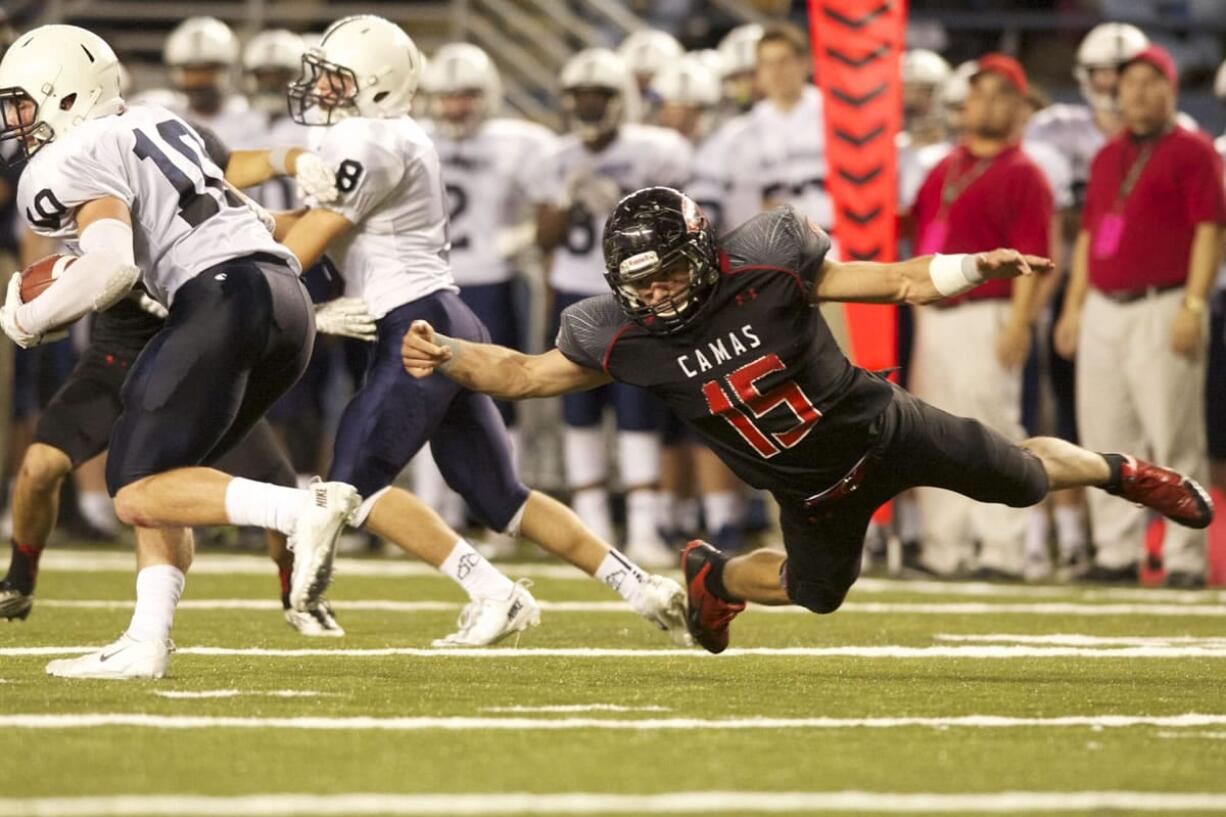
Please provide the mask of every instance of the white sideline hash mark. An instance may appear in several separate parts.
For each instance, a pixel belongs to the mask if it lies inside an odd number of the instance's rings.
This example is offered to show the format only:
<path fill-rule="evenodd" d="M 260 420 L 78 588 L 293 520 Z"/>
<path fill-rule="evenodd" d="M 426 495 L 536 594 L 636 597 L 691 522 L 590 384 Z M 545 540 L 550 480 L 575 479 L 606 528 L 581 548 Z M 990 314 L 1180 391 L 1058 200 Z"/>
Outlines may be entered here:
<path fill-rule="evenodd" d="M 1087 727 L 1095 730 L 1144 726 L 1177 728 L 1226 726 L 1226 714 L 1190 713 L 1164 716 L 1116 715 L 1033 717 L 978 715 L 936 717 L 812 718 L 749 717 L 721 719 L 681 718 L 611 719 L 596 718 L 450 717 L 413 716 L 399 717 L 352 716 L 348 717 L 263 717 L 160 715 L 140 713 L 102 713 L 0 715 L 0 728 L 57 730 L 105 727 L 127 727 L 161 729 L 294 729 L 318 731 L 552 731 L 593 729 L 617 731 L 809 729 L 970 728 L 994 728 Z"/>
<path fill-rule="evenodd" d="M 274 794 L 235 796 L 163 795 L 122 795 L 105 797 L 0 799 L 0 812 L 9 817 L 65 817 L 174 814 L 186 817 L 229 817 L 238 813 L 278 817 L 292 815 L 497 815 L 520 814 L 647 814 L 826 812 L 862 812 L 920 814 L 1055 812 L 1081 812 L 1107 810 L 1162 812 L 1217 812 L 1226 810 L 1226 795 L 1219 793 L 1163 793 L 1138 791 L 1000 792 L 975 794 L 889 793 L 854 791 L 799 792 L 697 791 L 642 795 L 591 793 L 398 794 L 360 793 L 318 795 L 300 794 Z"/>
<path fill-rule="evenodd" d="M 839 609 L 840 614 L 973 615 L 995 615 L 999 614 L 1105 616 L 1137 615 L 1171 617 L 1226 617 L 1226 605 L 1166 604 L 1092 604 L 1073 602 L 1000 603 L 984 602 L 913 603 L 909 602 L 846 602 Z M 371 611 L 404 613 L 457 611 L 462 606 L 460 602 L 432 601 L 352 600 L 337 603 L 334 608 L 343 612 Z M 181 601 L 178 608 L 183 610 L 282 610 L 281 602 L 271 599 L 204 599 Z M 554 602 L 537 600 L 544 611 L 564 613 L 631 613 L 631 608 L 623 601 L 576 601 Z M 47 600 L 38 602 L 43 607 L 131 610 L 136 602 L 129 600 Z M 801 607 L 749 605 L 753 613 L 812 616 L 809 611 Z"/>
<path fill-rule="evenodd" d="M 629 706 L 613 704 L 576 704 L 570 705 L 536 706 L 510 706 L 484 707 L 479 711 L 497 713 L 564 713 L 587 712 L 669 712 L 673 710 L 668 707 L 650 705 L 642 706 Z"/>
<path fill-rule="evenodd" d="M 1214 637 L 1182 636 L 1095 636 L 1080 634 L 938 634 L 933 637 L 940 641 L 987 643 L 1007 643 L 1036 645 L 1080 646 L 1165 646 L 1188 645 L 1215 647 L 1226 647 L 1226 636 Z"/>
<path fill-rule="evenodd" d="M 729 648 L 718 657 L 699 649 L 653 648 L 638 649 L 618 648 L 522 648 L 500 647 L 441 649 L 402 647 L 376 648 L 281 648 L 181 647 L 175 652 L 179 655 L 268 657 L 409 657 L 447 660 L 549 658 L 683 658 L 697 660 L 723 660 L 740 657 L 840 657 L 878 659 L 937 659 L 1097 658 L 1117 659 L 1126 658 L 1174 659 L 1181 658 L 1226 658 L 1226 646 L 1127 646 L 1118 648 L 1014 645 L 948 645 L 926 646 L 873 645 L 863 646 Z M 0 656 L 44 656 L 79 654 L 97 651 L 97 646 L 0 647 Z"/>
<path fill-rule="evenodd" d="M 237 689 L 222 689 L 218 690 L 186 691 L 162 690 L 153 690 L 153 694 L 167 699 L 194 699 L 227 698 L 237 697 L 241 695 L 286 698 L 302 698 L 328 696 L 335 695 L 331 693 L 324 693 L 307 690 L 271 690 L 263 691 L 257 690 L 241 691 Z"/>

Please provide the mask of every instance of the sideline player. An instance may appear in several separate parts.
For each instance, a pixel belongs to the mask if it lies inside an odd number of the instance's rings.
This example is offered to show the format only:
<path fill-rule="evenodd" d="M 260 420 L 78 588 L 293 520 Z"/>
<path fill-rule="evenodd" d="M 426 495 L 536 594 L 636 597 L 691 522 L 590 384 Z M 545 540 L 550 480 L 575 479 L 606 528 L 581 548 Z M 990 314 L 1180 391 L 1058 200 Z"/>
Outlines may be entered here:
<path fill-rule="evenodd" d="M 461 615 L 458 632 L 435 642 L 436 646 L 481 646 L 537 623 L 540 609 L 523 582 L 512 583 L 422 502 L 391 483 L 427 440 L 446 480 L 493 531 L 521 533 L 620 592 L 634 610 L 681 642 L 688 640 L 683 623 L 684 593 L 673 580 L 646 574 L 583 527 L 579 519 L 562 504 L 523 485 L 515 473 L 507 433 L 492 400 L 441 379 L 426 383 L 406 377 L 400 366 L 400 342 L 412 321 L 425 318 L 473 340 L 487 340 L 489 333 L 458 295 L 448 264 L 450 238 L 439 158 L 428 136 L 408 114 L 422 60 L 412 40 L 396 25 L 378 16 L 362 15 L 336 21 L 304 59 L 304 74 L 289 90 L 291 112 L 300 122 L 328 125 L 317 150 L 337 171 L 340 201 L 311 209 L 286 235 L 285 242 L 303 264 L 313 264 L 331 243 L 350 296 L 364 298 L 377 323 L 378 336 L 365 384 L 344 409 L 329 478 L 354 484 L 365 499 L 349 524 L 364 527 L 422 558 L 462 586 L 472 600 Z"/>
<path fill-rule="evenodd" d="M 969 290 L 986 280 L 1050 271 L 1052 262 L 1005 249 L 973 255 L 927 256 L 895 264 L 841 263 L 829 260 L 830 237 L 787 205 L 755 217 L 716 244 L 704 215 L 694 202 L 675 190 L 650 187 L 622 200 L 604 232 L 606 276 L 614 293 L 589 299 L 566 311 L 555 351 L 535 356 L 439 335 L 425 321 L 414 325 L 403 341 L 403 365 L 415 377 L 426 378 L 437 369 L 459 384 L 505 398 L 549 396 L 624 379 L 652 389 L 713 445 L 731 468 L 752 485 L 771 490 L 780 504 L 785 551 L 762 550 L 730 559 L 704 542 L 691 542 L 682 556 L 689 592 L 688 623 L 697 641 L 714 653 L 727 647 L 729 623 L 748 601 L 776 605 L 795 603 L 822 614 L 835 611 L 859 573 L 865 529 L 878 506 L 909 486 L 932 485 L 985 501 L 1028 507 L 1051 491 L 1076 485 L 1095 486 L 1150 507 L 1187 526 L 1205 527 L 1214 512 L 1204 489 L 1184 476 L 1126 455 L 1096 454 L 1055 438 L 1032 438 L 1016 446 L 979 422 L 943 413 L 845 359 L 815 305 L 819 301 L 931 303 Z"/>
<path fill-rule="evenodd" d="M 172 647 L 168 634 L 193 554 L 189 527 L 228 524 L 264 527 L 286 533 L 297 550 L 290 597 L 300 610 L 319 597 L 337 535 L 359 498 L 352 486 L 327 482 L 303 491 L 232 477 L 208 466 L 243 438 L 271 403 L 300 376 L 315 331 L 311 306 L 294 256 L 274 241 L 258 217 L 226 188 L 220 169 L 204 153 L 200 137 L 181 118 L 158 106 L 127 107 L 120 94 L 119 64 L 110 46 L 97 35 L 75 26 L 48 25 L 26 33 L 0 63 L 1 140 L 14 140 L 29 159 L 17 192 L 21 209 L 38 233 L 70 241 L 78 257 L 69 270 L 29 304 L 21 303 L 21 274 L 11 278 L 0 322 L 12 340 L 25 347 L 91 311 L 102 311 L 126 296 L 137 282 L 170 312 L 164 327 L 149 343 L 128 372 L 122 391 L 123 409 L 110 438 L 106 477 L 120 521 L 137 527 L 137 601 L 130 627 L 115 643 L 79 658 L 51 661 L 47 673 L 64 677 L 155 678 L 165 675 Z"/>

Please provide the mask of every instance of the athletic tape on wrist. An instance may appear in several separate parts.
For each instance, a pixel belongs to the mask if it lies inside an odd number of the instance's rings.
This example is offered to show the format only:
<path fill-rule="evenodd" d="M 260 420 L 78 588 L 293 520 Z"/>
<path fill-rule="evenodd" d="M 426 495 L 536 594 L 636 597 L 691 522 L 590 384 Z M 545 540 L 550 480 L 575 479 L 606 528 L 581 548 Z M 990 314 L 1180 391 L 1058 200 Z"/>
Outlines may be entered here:
<path fill-rule="evenodd" d="M 292 175 L 287 165 L 289 153 L 292 148 L 283 146 L 268 149 L 268 162 L 275 172 L 281 175 Z"/>
<path fill-rule="evenodd" d="M 944 297 L 951 297 L 964 293 L 983 282 L 984 278 L 978 267 L 977 256 L 973 254 L 958 254 L 948 255 L 936 254 L 931 259 L 928 271 L 935 288 Z"/>

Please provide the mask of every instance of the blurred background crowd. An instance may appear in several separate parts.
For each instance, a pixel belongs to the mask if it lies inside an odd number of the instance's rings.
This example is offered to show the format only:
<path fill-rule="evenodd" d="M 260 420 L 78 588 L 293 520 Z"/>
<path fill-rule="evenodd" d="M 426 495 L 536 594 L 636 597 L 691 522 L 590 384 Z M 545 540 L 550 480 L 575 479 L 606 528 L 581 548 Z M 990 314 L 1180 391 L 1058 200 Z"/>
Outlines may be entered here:
<path fill-rule="evenodd" d="M 1226 490 L 1226 277 L 1217 280 L 1223 206 L 1224 115 L 1226 4 L 1212 0 L 911 0 L 901 69 L 903 126 L 896 141 L 900 256 L 1014 247 L 1056 258 L 1058 273 L 1042 281 L 982 290 L 952 303 L 898 313 L 898 379 L 941 408 L 977 418 L 1015 439 L 1053 433 L 1102 451 L 1135 450 Z M 278 0 L 178 3 L 61 0 L 7 3 L 0 45 L 38 23 L 67 22 L 91 28 L 114 45 L 130 74 L 129 102 L 161 104 L 212 130 L 233 150 L 311 143 L 311 132 L 287 118 L 284 90 L 326 24 L 349 13 L 374 12 L 400 23 L 429 57 L 412 114 L 427 123 L 439 149 L 450 199 L 452 262 L 463 295 L 501 343 L 535 351 L 548 347 L 560 308 L 604 290 L 599 230 L 621 194 L 660 183 L 686 189 L 724 232 L 764 208 L 791 202 L 838 238 L 830 194 L 822 95 L 814 84 L 806 3 L 783 0 L 559 0 L 338 3 Z M 527 483 L 567 498 L 589 526 L 646 566 L 673 564 L 679 544 L 701 534 L 726 551 L 771 543 L 772 511 L 646 395 L 624 386 L 502 408 Z M 1161 529 L 1138 508 L 1069 491 L 1034 509 L 982 507 L 936 490 L 900 497 L 869 533 L 865 568 L 901 575 L 1041 581 L 1163 582 L 1193 588 L 1225 569 L 1202 531 Z M 270 417 L 302 480 L 326 471 L 336 422 L 364 371 L 368 349 L 362 341 L 320 337 L 307 374 Z M 27 350 L 0 348 L 0 411 L 6 424 L 4 466 L 11 482 L 40 411 L 66 377 L 89 336 L 85 322 L 67 340 Z M 77 471 L 61 505 L 64 538 L 109 541 L 121 537 L 98 460 Z M 15 270 L 56 249 L 29 233 L 13 202 L 20 166 L 0 181 L 0 267 Z M 400 478 L 458 529 L 468 527 L 466 510 L 425 451 Z M 294 187 L 276 181 L 250 192 L 270 210 L 297 205 Z M 221 547 L 261 549 L 262 537 L 213 530 L 201 541 Z M 490 555 L 515 554 L 518 544 L 486 533 Z M 354 534 L 345 547 L 378 550 L 381 544 Z M 832 308 L 825 317 L 845 340 L 842 312 Z M 311 281 L 321 300 L 331 283 Z"/>

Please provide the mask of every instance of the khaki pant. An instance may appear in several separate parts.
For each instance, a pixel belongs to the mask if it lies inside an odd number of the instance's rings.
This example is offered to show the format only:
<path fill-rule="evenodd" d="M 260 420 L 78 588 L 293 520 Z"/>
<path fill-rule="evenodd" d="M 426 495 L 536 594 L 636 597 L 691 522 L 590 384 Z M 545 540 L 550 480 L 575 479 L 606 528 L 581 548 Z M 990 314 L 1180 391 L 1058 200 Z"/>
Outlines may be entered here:
<path fill-rule="evenodd" d="M 1078 350 L 1076 391 L 1078 424 L 1082 445 L 1095 451 L 1128 453 L 1153 460 L 1207 484 L 1208 464 L 1204 409 L 1205 348 L 1194 361 L 1175 354 L 1170 345 L 1171 327 L 1184 295 L 1182 288 L 1119 304 L 1092 290 L 1088 295 L 1082 317 Z M 1144 529 L 1150 512 L 1099 491 L 1088 493 L 1096 558 L 1103 567 L 1118 568 L 1140 561 L 1144 551 Z M 1166 569 L 1196 573 L 1204 571 L 1206 533 L 1167 523 L 1164 544 Z"/>
<path fill-rule="evenodd" d="M 971 301 L 946 309 L 929 307 L 916 310 L 916 330 L 911 379 L 912 390 L 922 399 L 952 414 L 975 419 L 1014 442 L 1025 438 L 1021 420 L 1022 371 L 1004 369 L 996 358 L 996 342 L 1001 328 L 1009 319 L 1012 307 L 1008 300 Z M 1028 511 L 999 504 L 981 504 L 955 493 L 925 487 L 916 491 L 923 519 L 922 538 L 924 564 L 939 573 L 950 573 L 975 566 L 974 542 L 980 543 L 978 566 L 1020 574 L 1023 562 L 1023 541 Z"/>

